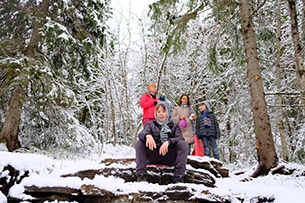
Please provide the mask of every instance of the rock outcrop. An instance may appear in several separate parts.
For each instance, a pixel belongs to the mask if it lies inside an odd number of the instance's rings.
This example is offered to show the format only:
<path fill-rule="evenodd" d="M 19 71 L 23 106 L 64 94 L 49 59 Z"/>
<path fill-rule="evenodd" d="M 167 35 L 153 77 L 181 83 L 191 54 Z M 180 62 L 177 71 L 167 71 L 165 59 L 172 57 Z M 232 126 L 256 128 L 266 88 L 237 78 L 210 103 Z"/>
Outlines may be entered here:
<path fill-rule="evenodd" d="M 202 188 L 198 192 L 198 186 L 193 188 L 182 183 L 176 184 L 172 184 L 173 174 L 173 167 L 148 166 L 148 182 L 165 186 L 164 190 L 156 192 L 143 189 L 139 189 L 138 192 L 134 192 L 114 191 L 107 190 L 104 188 L 100 188 L 94 185 L 84 183 L 80 188 L 75 188 L 56 186 L 40 187 L 36 185 L 24 185 L 24 194 L 31 197 L 27 202 L 66 201 L 103 203 L 112 202 L 178 202 L 211 202 L 215 203 L 220 202 L 231 202 L 229 197 L 224 197 L 211 193 L 208 188 L 214 188 L 217 178 L 228 177 L 229 171 L 222 167 L 222 163 L 216 160 L 200 157 L 190 157 L 188 158 L 187 169 L 184 179 L 184 183 L 203 184 Z M 79 171 L 75 173 L 61 175 L 61 178 L 78 177 L 83 180 L 86 179 L 93 179 L 97 176 L 102 176 L 106 177 L 111 176 L 122 178 L 127 183 L 136 181 L 135 170 L 135 159 L 106 159 L 101 162 L 102 168 L 98 169 L 91 169 Z M 9 174 L 5 176 L 0 176 L 0 188 L 2 193 L 6 195 L 9 203 L 19 202 L 23 200 L 9 196 L 9 190 L 13 185 L 21 183 L 24 178 L 32 175 L 27 171 L 18 171 L 11 166 L 3 167 L 1 174 Z"/>

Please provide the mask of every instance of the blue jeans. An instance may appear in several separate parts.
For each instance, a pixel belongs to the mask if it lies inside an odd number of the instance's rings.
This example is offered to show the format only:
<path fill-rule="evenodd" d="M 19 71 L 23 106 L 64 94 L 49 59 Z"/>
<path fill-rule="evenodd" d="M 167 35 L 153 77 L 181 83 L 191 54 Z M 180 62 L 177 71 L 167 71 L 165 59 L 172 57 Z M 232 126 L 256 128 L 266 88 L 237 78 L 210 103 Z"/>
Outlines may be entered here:
<path fill-rule="evenodd" d="M 189 155 L 191 154 L 191 150 L 192 144 L 189 144 L 188 156 Z"/>
<path fill-rule="evenodd" d="M 219 155 L 216 141 L 215 137 L 211 136 L 203 136 L 202 138 L 202 142 L 204 146 L 205 154 L 205 156 L 210 156 L 210 146 L 208 145 L 211 145 L 213 152 L 214 158 L 219 160 Z"/>

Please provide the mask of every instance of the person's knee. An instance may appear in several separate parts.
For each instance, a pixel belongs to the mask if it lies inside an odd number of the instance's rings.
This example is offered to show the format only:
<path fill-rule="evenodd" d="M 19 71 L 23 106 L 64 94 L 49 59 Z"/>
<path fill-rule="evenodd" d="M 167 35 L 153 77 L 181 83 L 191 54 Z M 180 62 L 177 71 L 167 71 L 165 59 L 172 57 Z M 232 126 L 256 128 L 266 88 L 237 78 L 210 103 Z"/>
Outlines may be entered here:
<path fill-rule="evenodd" d="M 177 146 L 181 149 L 189 151 L 187 150 L 189 150 L 189 146 L 188 143 L 183 140 L 179 140 L 181 141 L 178 141 Z"/>
<path fill-rule="evenodd" d="M 135 147 L 137 151 L 137 149 L 140 149 L 146 146 L 144 142 L 141 140 L 137 140 L 136 143 Z"/>
<path fill-rule="evenodd" d="M 210 148 L 208 147 L 204 147 L 205 151 L 205 155 L 209 156 L 210 154 Z"/>

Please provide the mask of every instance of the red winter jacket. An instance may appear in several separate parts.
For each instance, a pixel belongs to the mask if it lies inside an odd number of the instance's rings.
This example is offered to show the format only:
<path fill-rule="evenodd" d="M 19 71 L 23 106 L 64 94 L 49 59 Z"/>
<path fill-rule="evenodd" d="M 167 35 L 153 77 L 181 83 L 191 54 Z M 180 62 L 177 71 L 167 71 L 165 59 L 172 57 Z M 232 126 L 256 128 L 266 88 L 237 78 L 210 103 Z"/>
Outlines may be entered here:
<path fill-rule="evenodd" d="M 157 101 L 157 99 L 152 97 L 149 93 L 148 94 L 144 94 L 140 99 L 140 105 L 143 109 L 143 119 L 149 118 L 154 119 L 155 117 L 154 112 L 155 108 L 156 104 L 155 106 L 155 101 Z"/>

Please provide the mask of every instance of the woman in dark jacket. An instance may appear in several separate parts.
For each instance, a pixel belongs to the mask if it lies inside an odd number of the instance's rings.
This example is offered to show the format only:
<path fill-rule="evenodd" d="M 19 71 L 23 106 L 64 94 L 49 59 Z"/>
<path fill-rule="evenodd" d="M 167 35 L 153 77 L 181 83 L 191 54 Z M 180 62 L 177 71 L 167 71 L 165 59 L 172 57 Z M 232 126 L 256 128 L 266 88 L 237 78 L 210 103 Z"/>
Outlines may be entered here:
<path fill-rule="evenodd" d="M 200 108 L 200 116 L 197 117 L 196 124 L 196 132 L 199 139 L 201 139 L 204 146 L 204 150 L 205 156 L 210 156 L 210 146 L 208 145 L 211 145 L 214 157 L 215 158 L 219 160 L 219 155 L 216 141 L 220 136 L 220 131 L 219 124 L 214 114 L 210 109 L 211 105 L 209 101 L 205 101 L 201 103 Z"/>
<path fill-rule="evenodd" d="M 146 124 L 143 130 L 139 133 L 138 138 L 136 145 L 136 172 L 138 181 L 147 181 L 147 173 L 146 164 L 158 164 L 174 166 L 174 178 L 173 182 L 183 182 L 183 178 L 185 173 L 186 167 L 187 158 L 188 150 L 188 145 L 185 141 L 181 133 L 180 127 L 172 122 L 169 118 L 169 111 L 168 107 L 165 102 L 160 101 L 157 105 L 155 109 L 155 120 Z"/>

